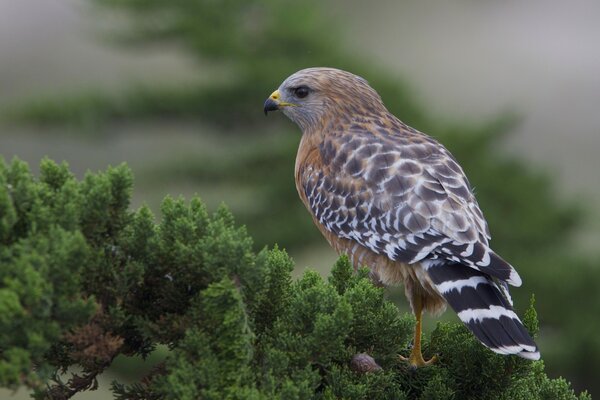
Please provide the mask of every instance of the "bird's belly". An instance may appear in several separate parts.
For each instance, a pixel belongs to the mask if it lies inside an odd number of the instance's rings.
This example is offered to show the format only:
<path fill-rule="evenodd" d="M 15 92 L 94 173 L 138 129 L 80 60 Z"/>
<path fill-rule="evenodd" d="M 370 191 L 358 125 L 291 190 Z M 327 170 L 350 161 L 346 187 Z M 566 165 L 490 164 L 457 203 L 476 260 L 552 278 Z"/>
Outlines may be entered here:
<path fill-rule="evenodd" d="M 362 266 L 370 268 L 370 276 L 374 283 L 383 286 L 395 286 L 404 285 L 405 294 L 412 307 L 415 296 L 420 296 L 424 310 L 436 315 L 442 313 L 446 307 L 446 302 L 434 285 L 427 273 L 422 267 L 420 263 L 408 264 L 392 260 L 384 254 L 378 254 L 354 241 L 336 236 L 325 230 L 323 232 L 328 241 L 338 254 L 346 254 L 356 270 Z"/>

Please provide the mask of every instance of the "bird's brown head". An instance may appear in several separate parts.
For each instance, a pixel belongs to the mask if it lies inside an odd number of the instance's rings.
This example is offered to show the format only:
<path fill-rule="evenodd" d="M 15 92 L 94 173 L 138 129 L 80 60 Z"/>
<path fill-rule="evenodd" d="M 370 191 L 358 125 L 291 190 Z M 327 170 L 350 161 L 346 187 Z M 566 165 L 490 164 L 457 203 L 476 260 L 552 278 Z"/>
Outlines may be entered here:
<path fill-rule="evenodd" d="M 307 68 L 299 71 L 288 77 L 269 97 L 265 102 L 264 107 L 265 115 L 270 111 L 280 110 L 305 132 L 319 127 L 333 118 L 351 118 L 355 116 L 363 117 L 387 112 L 380 97 L 375 90 L 371 88 L 366 80 L 356 75 L 342 70 L 331 68 Z"/>

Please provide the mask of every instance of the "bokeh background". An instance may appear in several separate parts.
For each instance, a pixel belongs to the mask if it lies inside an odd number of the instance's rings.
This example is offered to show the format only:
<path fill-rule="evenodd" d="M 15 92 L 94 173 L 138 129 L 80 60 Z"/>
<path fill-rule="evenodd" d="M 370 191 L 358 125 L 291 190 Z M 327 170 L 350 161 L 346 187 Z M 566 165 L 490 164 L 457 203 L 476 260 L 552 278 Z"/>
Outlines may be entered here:
<path fill-rule="evenodd" d="M 506 2 L 463 0 L 437 1 L 402 1 L 180 0 L 0 0 L 0 155 L 8 160 L 16 156 L 30 163 L 34 172 L 43 156 L 67 161 L 78 176 L 126 161 L 135 173 L 134 209 L 146 202 L 156 213 L 162 197 L 199 194 L 212 209 L 224 201 L 255 238 L 257 248 L 278 243 L 289 250 L 300 271 L 309 266 L 326 273 L 336 257 L 316 231 L 296 195 L 293 180 L 294 157 L 300 136 L 298 129 L 281 115 L 262 116 L 262 102 L 286 76 L 304 67 L 323 65 L 343 68 L 364 76 L 379 91 L 388 107 L 405 122 L 438 138 L 452 150 L 467 171 L 491 228 L 494 248 L 519 269 L 525 285 L 513 291 L 518 311 L 523 312 L 534 292 L 542 330 L 538 340 L 550 377 L 565 376 L 576 387 L 600 396 L 600 261 L 600 23 L 600 3 L 595 0 Z M 80 399 L 106 398 L 110 380 L 118 375 L 132 377 L 147 367 L 138 360 L 121 359 L 102 379 L 100 391 L 75 396 Z M 389 296 L 406 309 L 401 290 L 391 290 Z M 13 398 L 28 397 L 22 389 Z M 428 319 L 426 323 L 431 330 L 436 319 Z M 11 394 L 0 390 L 0 398 Z"/>

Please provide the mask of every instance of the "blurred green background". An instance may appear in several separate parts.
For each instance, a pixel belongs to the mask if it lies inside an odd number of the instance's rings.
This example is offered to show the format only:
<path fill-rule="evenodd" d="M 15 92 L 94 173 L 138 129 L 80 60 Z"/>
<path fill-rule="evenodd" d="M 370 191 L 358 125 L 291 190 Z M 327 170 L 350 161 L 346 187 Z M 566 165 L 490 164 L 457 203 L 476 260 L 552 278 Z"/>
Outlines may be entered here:
<path fill-rule="evenodd" d="M 542 331 L 538 341 L 551 378 L 562 374 L 576 387 L 599 395 L 600 345 L 600 263 L 597 249 L 600 242 L 600 112 L 600 47 L 600 4 L 591 0 L 568 2 L 536 0 L 525 3 L 476 2 L 467 0 L 394 2 L 255 0 L 192 1 L 126 0 L 0 0 L 0 155 L 7 159 L 17 156 L 29 162 L 35 171 L 42 156 L 68 161 L 76 175 L 126 161 L 136 174 L 133 208 L 147 202 L 155 212 L 165 194 L 190 196 L 197 192 L 212 209 L 224 201 L 255 238 L 257 248 L 278 243 L 289 250 L 300 271 L 310 265 L 326 274 L 336 257 L 318 233 L 296 195 L 293 180 L 294 157 L 300 136 L 298 129 L 281 115 L 262 116 L 262 103 L 287 75 L 307 66 L 334 66 L 365 76 L 391 110 L 405 122 L 438 138 L 454 153 L 469 175 L 492 231 L 494 248 L 519 269 L 525 285 L 513 291 L 519 313 L 535 292 Z M 75 398 L 106 398 L 109 380 L 143 369 L 139 361 L 122 359 L 102 380 L 100 391 Z M 400 307 L 407 308 L 399 289 L 389 291 Z M 425 323 L 431 329 L 436 321 L 430 318 Z M 450 311 L 443 318 L 456 319 Z"/>

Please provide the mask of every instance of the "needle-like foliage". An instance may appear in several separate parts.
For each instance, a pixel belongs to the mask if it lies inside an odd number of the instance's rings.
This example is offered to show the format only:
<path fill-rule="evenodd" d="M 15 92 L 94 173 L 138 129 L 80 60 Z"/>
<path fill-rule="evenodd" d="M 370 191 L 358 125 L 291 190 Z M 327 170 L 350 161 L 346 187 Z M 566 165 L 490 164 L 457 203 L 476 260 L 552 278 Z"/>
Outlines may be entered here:
<path fill-rule="evenodd" d="M 77 180 L 66 167 L 44 159 L 37 179 L 23 162 L 16 160 L 8 164 L 0 162 L 0 386 L 12 388 L 28 385 L 36 399 L 63 399 L 97 386 L 96 377 L 111 365 L 116 356 L 149 355 L 159 344 L 169 348 L 167 358 L 136 384 L 112 383 L 116 399 L 502 399 L 590 399 L 585 393 L 577 397 L 566 381 L 546 377 L 543 363 L 496 355 L 479 344 L 462 325 L 441 323 L 424 343 L 426 355 L 438 354 L 440 361 L 431 367 L 412 370 L 396 357 L 410 346 L 413 316 L 401 314 L 394 304 L 384 298 L 384 289 L 372 285 L 365 270 L 354 271 L 344 256 L 334 265 L 329 279 L 309 270 L 296 280 L 290 278 L 294 262 L 278 247 L 256 253 L 245 229 L 235 225 L 233 217 L 224 206 L 210 215 L 200 200 L 164 199 L 159 223 L 145 206 L 134 212 L 128 208 L 133 175 L 124 165 Z M 524 318 L 532 333 L 538 328 L 533 308 Z M 357 357 L 366 362 L 367 368 L 357 368 Z"/>

